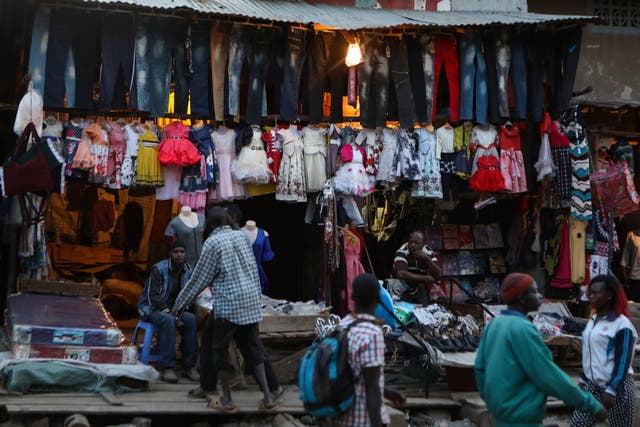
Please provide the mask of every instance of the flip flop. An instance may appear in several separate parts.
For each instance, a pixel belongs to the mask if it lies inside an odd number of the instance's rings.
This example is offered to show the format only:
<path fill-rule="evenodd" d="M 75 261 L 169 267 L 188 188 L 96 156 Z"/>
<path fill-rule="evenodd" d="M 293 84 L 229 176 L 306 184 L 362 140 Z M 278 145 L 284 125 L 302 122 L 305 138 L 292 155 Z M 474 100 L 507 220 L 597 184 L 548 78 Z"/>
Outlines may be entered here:
<path fill-rule="evenodd" d="M 272 392 L 272 397 L 274 402 L 276 402 L 281 398 L 284 393 L 285 389 L 281 386 L 279 386 L 276 390 Z"/>
<path fill-rule="evenodd" d="M 216 395 L 213 395 L 207 398 L 208 402 L 207 407 L 211 409 L 220 410 L 226 413 L 233 413 L 237 412 L 237 407 L 232 400 L 225 401 L 223 398 Z"/>
<path fill-rule="evenodd" d="M 262 409 L 265 411 L 270 412 L 274 411 L 278 408 L 279 404 L 274 400 L 273 402 L 267 403 L 262 398 L 259 402 L 260 409 Z"/>

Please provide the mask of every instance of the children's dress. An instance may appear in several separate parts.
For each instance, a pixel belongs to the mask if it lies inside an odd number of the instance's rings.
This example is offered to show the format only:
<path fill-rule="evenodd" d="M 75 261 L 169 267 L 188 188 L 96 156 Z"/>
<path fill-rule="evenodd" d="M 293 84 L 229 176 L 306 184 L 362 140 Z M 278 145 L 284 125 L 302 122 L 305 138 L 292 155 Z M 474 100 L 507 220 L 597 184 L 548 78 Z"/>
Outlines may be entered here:
<path fill-rule="evenodd" d="M 501 125 L 499 129 L 500 161 L 500 169 L 504 181 L 505 191 L 511 193 L 521 193 L 527 191 L 526 175 L 524 167 L 524 162 L 521 149 L 521 144 L 520 131 L 518 126 L 514 125 L 510 127 Z"/>
<path fill-rule="evenodd" d="M 421 170 L 421 179 L 413 183 L 412 197 L 431 198 L 443 198 L 440 168 L 440 149 L 438 140 L 434 132 L 430 132 L 425 129 L 421 128 L 414 131 L 414 137 L 418 142 L 418 153 Z"/>
<path fill-rule="evenodd" d="M 486 129 L 478 126 L 473 128 L 471 138 L 471 148 L 475 154 L 472 169 L 472 174 L 469 185 L 472 190 L 480 192 L 494 192 L 503 191 L 505 187 L 504 180 L 500 171 L 500 165 L 497 147 L 498 142 L 496 128 L 490 125 Z"/>
<path fill-rule="evenodd" d="M 198 150 L 194 144 L 189 138 L 190 128 L 178 121 L 168 124 L 164 129 L 164 138 L 158 148 L 158 159 L 161 165 L 166 165 L 187 166 L 196 164 L 201 162 L 201 156 Z"/>
<path fill-rule="evenodd" d="M 308 126 L 302 130 L 302 139 L 304 146 L 304 159 L 306 178 L 307 192 L 317 192 L 322 191 L 326 178 L 326 154 L 327 150 L 326 137 L 326 129 Z"/>
<path fill-rule="evenodd" d="M 141 133 L 140 127 L 129 124 L 124 127 L 126 139 L 126 149 L 122 165 L 121 176 L 122 174 L 121 183 L 123 187 L 132 187 L 136 185 L 136 164 L 139 146 L 139 141 Z"/>
<path fill-rule="evenodd" d="M 396 176 L 394 172 L 394 160 L 398 146 L 397 145 L 397 133 L 394 129 L 387 128 L 382 129 L 382 152 L 381 150 L 378 166 L 378 170 L 376 178 L 383 185 L 388 186 L 396 182 Z"/>
<path fill-rule="evenodd" d="M 364 165 L 366 157 L 363 147 L 352 144 L 346 144 L 340 149 L 340 154 L 343 164 L 338 170 L 334 179 L 334 183 L 335 191 L 340 194 L 354 196 L 364 197 L 372 193 L 375 188 L 375 180 L 366 173 Z"/>
<path fill-rule="evenodd" d="M 280 164 L 275 196 L 277 200 L 299 202 L 307 202 L 306 185 L 306 178 L 303 155 L 304 146 L 297 131 L 291 128 L 283 128 L 276 131 L 283 137 L 283 156 Z"/>
<path fill-rule="evenodd" d="M 242 147 L 237 159 L 232 162 L 231 167 L 231 173 L 235 181 L 242 183 L 246 183 L 265 184 L 271 181 L 271 172 L 268 166 L 267 156 L 262 139 L 262 133 L 259 126 L 253 125 L 251 127 L 252 134 L 251 139 L 249 144 Z"/>
<path fill-rule="evenodd" d="M 114 189 L 118 189 L 122 188 L 122 169 L 127 141 L 124 126 L 118 123 L 110 123 L 111 130 L 109 134 L 109 151 L 107 163 L 107 187 Z"/>
<path fill-rule="evenodd" d="M 219 180 L 214 190 L 210 188 L 208 198 L 211 200 L 231 200 L 246 197 L 246 190 L 244 185 L 233 180 L 231 172 L 231 163 L 236 159 L 235 144 L 236 135 L 234 131 L 225 127 L 220 127 L 210 133 L 211 137 L 214 144 L 219 172 Z"/>
<path fill-rule="evenodd" d="M 136 181 L 136 186 L 162 187 L 164 183 L 162 169 L 158 157 L 158 151 L 159 141 L 155 132 L 148 129 L 140 136 L 139 148 L 137 158 Z"/>
<path fill-rule="evenodd" d="M 421 168 L 416 147 L 415 141 L 403 128 L 397 131 L 398 139 L 398 145 L 394 159 L 394 174 L 397 178 L 411 181 L 415 181 L 421 179 Z"/>

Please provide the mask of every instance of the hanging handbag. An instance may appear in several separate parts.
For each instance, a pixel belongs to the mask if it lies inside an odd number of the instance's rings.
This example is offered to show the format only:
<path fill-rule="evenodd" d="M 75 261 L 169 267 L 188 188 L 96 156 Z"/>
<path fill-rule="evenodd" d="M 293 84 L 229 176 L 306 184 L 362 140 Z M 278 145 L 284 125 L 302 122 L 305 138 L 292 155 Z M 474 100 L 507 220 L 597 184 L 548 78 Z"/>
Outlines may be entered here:
<path fill-rule="evenodd" d="M 639 210 L 640 197 L 637 192 L 633 179 L 626 162 L 621 162 L 612 165 L 604 169 L 593 172 L 590 176 L 591 190 L 597 196 L 593 199 L 594 207 L 607 211 L 612 211 L 615 216 L 621 216 Z"/>
<path fill-rule="evenodd" d="M 30 192 L 50 192 L 54 190 L 54 182 L 47 159 L 47 155 L 33 123 L 29 123 L 24 130 L 17 142 L 15 150 L 8 162 L 0 169 L 0 189 L 4 197 L 9 196 L 23 194 Z M 33 143 L 27 151 L 27 145 L 31 135 Z"/>

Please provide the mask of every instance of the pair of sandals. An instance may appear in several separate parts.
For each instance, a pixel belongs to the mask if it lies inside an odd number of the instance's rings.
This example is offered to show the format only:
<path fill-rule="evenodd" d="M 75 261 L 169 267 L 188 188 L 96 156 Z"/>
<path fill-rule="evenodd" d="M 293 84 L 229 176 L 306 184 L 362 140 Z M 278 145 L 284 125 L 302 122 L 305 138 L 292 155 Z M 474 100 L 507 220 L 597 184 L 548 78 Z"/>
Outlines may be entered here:
<path fill-rule="evenodd" d="M 238 409 L 231 399 L 225 399 L 224 397 L 217 395 L 207 395 L 208 408 L 222 411 L 226 413 L 235 413 Z M 263 398 L 259 402 L 259 408 L 264 411 L 269 412 L 275 411 L 279 405 L 278 401 L 285 390 L 280 386 L 276 391 L 272 393 L 272 402 L 266 402 Z"/>

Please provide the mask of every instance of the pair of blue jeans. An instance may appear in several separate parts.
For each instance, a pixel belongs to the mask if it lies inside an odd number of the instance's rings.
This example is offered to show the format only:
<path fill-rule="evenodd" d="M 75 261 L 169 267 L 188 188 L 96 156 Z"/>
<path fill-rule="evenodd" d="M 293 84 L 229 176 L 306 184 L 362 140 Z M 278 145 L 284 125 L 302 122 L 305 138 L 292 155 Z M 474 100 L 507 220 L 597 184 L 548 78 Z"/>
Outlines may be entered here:
<path fill-rule="evenodd" d="M 527 119 L 528 93 L 528 64 L 530 60 L 529 51 L 529 32 L 525 30 L 513 30 L 510 35 L 511 43 L 511 68 L 517 114 L 517 119 Z"/>
<path fill-rule="evenodd" d="M 326 89 L 326 82 L 328 77 L 331 93 L 331 101 L 330 122 L 342 121 L 343 116 L 342 105 L 342 100 L 346 90 L 346 68 L 344 64 L 348 46 L 344 38 L 339 35 L 321 32 L 312 36 L 310 47 L 310 54 L 308 62 L 308 72 L 309 118 L 311 122 L 319 122 L 324 121 L 324 93 Z"/>
<path fill-rule="evenodd" d="M 408 37 L 406 41 L 409 65 L 415 110 L 418 121 L 422 122 L 431 123 L 432 119 L 433 101 L 433 91 L 435 67 L 434 57 L 435 51 L 435 39 L 431 35 L 423 33 L 414 38 Z"/>
<path fill-rule="evenodd" d="M 38 33 L 41 45 L 34 53 L 34 68 L 37 63 L 43 64 L 41 55 L 45 56 L 44 92 L 43 97 L 45 106 L 56 108 L 64 107 L 65 94 L 67 98 L 67 106 L 88 109 L 95 109 L 96 105 L 93 99 L 93 90 L 100 63 L 101 26 L 98 15 L 90 12 L 67 8 L 55 8 L 51 13 L 48 28 L 48 41 L 45 54 L 43 50 L 43 37 L 46 32 L 46 15 L 44 11 L 39 20 L 37 30 L 34 27 L 34 33 Z M 71 66 L 70 55 L 74 59 Z"/>
<path fill-rule="evenodd" d="M 281 85 L 281 97 L 280 114 L 282 119 L 288 121 L 293 121 L 298 117 L 299 107 L 300 83 L 303 67 L 307 58 L 308 31 L 294 28 L 287 29 L 287 37 L 285 51 L 283 77 Z"/>
<path fill-rule="evenodd" d="M 185 30 L 181 20 L 168 18 L 161 18 L 149 16 L 138 16 L 136 22 L 135 49 L 136 73 L 138 108 L 143 111 L 149 111 L 151 117 L 161 116 L 168 111 L 173 56 L 179 44 L 183 43 Z"/>
<path fill-rule="evenodd" d="M 186 114 L 190 100 L 191 106 L 191 114 L 203 117 L 211 115 L 210 64 L 210 24 L 202 23 L 190 23 L 182 43 L 179 43 L 175 51 L 175 88 L 174 109 L 177 114 Z"/>
<path fill-rule="evenodd" d="M 246 58 L 248 65 L 248 88 L 246 110 L 246 121 L 250 124 L 260 124 L 262 115 L 266 115 L 266 104 L 265 85 L 267 69 L 267 57 L 269 46 L 270 31 L 241 25 L 236 25 L 231 28 L 229 39 L 229 64 L 228 69 L 229 97 L 228 110 L 230 115 L 235 116 L 239 114 L 240 106 L 240 89 L 243 64 Z"/>
<path fill-rule="evenodd" d="M 461 120 L 472 120 L 474 116 L 474 98 L 475 100 L 475 114 L 477 122 L 483 124 L 487 123 L 488 90 L 487 83 L 487 69 L 482 48 L 482 39 L 480 33 L 475 30 L 468 30 L 460 36 L 458 44 L 460 59 L 460 90 L 461 94 L 460 117 Z"/>
<path fill-rule="evenodd" d="M 100 107 L 104 109 L 126 108 L 125 91 L 129 94 L 129 109 L 138 109 L 136 87 L 134 57 L 135 35 L 135 16 L 127 14 L 116 13 L 104 15 L 102 19 L 102 62 L 100 86 Z"/>
<path fill-rule="evenodd" d="M 211 74 L 211 82 L 213 94 L 214 114 L 216 121 L 223 121 L 225 116 L 228 97 L 227 82 L 228 73 L 229 43 L 230 24 L 227 22 L 215 21 L 211 23 L 210 38 Z"/>
<path fill-rule="evenodd" d="M 388 106 L 389 78 L 389 59 L 387 56 L 387 44 L 383 38 L 375 35 L 363 35 L 361 39 L 364 46 L 363 61 L 358 67 L 359 92 L 360 100 L 360 122 L 364 128 L 373 128 L 386 125 L 386 117 Z"/>
<path fill-rule="evenodd" d="M 161 352 L 163 357 L 162 366 L 163 369 L 174 368 L 176 364 L 176 330 L 179 329 L 182 337 L 182 351 L 183 355 L 182 364 L 185 369 L 191 368 L 196 366 L 197 358 L 197 321 L 195 315 L 189 312 L 182 313 L 182 326 L 178 329 L 173 314 L 155 311 L 147 316 L 148 320 L 157 328 L 161 343 Z"/>

